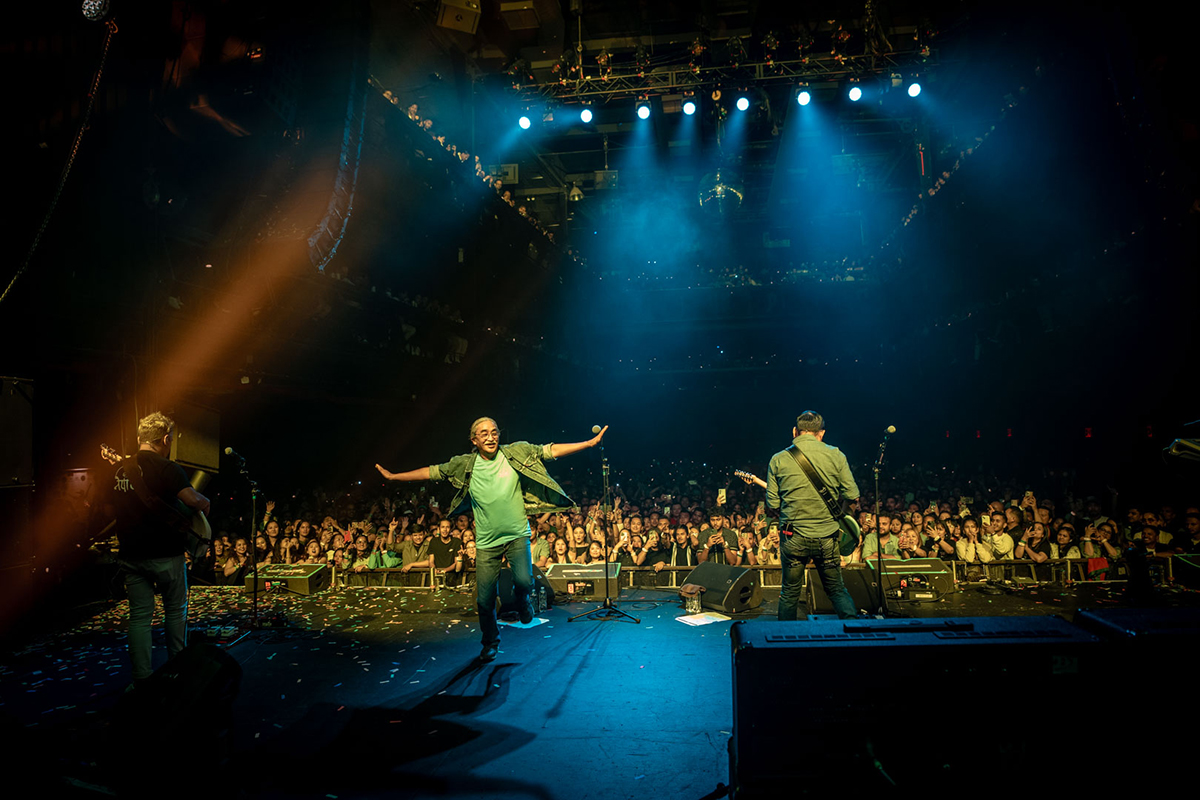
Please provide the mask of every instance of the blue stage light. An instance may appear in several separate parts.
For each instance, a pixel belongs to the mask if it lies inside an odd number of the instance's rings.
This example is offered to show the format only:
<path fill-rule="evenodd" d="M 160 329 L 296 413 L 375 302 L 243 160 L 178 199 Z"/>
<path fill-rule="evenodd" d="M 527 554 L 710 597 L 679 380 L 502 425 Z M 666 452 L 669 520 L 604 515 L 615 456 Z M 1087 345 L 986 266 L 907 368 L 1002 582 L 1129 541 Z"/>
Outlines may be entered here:
<path fill-rule="evenodd" d="M 528 116 L 522 115 L 518 121 L 520 128 L 525 130 L 529 129 L 531 125 L 531 121 Z"/>
<path fill-rule="evenodd" d="M 580 114 L 580 118 L 583 123 L 590 123 L 593 118 L 593 113 L 590 108 L 585 107 L 581 110 Z"/>
<path fill-rule="evenodd" d="M 639 102 L 637 106 L 637 115 L 639 119 L 645 120 L 649 118 L 651 111 L 649 104 L 645 102 Z"/>
<path fill-rule="evenodd" d="M 907 92 L 909 96 L 914 98 L 918 96 L 921 91 L 921 87 L 919 83 L 914 82 L 909 85 Z"/>
<path fill-rule="evenodd" d="M 804 106 L 808 105 L 811 100 L 811 95 L 807 90 L 803 90 L 798 93 L 797 97 L 797 101 L 799 105 Z"/>
<path fill-rule="evenodd" d="M 694 101 L 688 100 L 683 103 L 682 109 L 684 114 L 689 116 L 694 114 L 696 110 L 696 105 Z"/>
<path fill-rule="evenodd" d="M 862 92 L 861 88 L 857 86 L 853 86 L 849 91 L 848 96 L 850 100 L 856 102 L 860 100 L 862 96 Z"/>
<path fill-rule="evenodd" d="M 744 111 L 748 110 L 750 103 L 749 98 L 742 96 L 744 97 L 739 97 L 736 103 L 736 106 L 739 111 Z"/>

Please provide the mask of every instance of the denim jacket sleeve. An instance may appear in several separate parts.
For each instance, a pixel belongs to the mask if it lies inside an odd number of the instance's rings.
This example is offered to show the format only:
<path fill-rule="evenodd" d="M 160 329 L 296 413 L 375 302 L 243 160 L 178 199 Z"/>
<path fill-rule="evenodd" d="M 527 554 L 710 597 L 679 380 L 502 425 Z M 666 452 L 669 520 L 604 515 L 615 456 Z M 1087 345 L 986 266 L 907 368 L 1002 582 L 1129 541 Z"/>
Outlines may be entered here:
<path fill-rule="evenodd" d="M 471 453 L 453 457 L 446 463 L 429 466 L 430 474 L 430 480 L 436 481 L 441 480 L 447 480 L 457 487 L 461 487 L 465 482 L 467 471 L 472 464 L 475 454 Z"/>

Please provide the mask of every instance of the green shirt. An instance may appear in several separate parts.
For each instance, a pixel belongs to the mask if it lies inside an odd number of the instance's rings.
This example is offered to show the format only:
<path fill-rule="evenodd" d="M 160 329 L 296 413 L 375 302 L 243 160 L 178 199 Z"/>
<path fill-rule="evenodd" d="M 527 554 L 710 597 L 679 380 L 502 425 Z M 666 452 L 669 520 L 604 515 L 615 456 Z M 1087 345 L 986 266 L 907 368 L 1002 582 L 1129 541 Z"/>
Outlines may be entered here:
<path fill-rule="evenodd" d="M 520 537 L 530 535 L 530 526 L 527 518 L 518 474 L 502 451 L 498 451 L 494 459 L 478 458 L 473 467 L 470 488 L 471 503 L 475 518 L 477 547 L 485 549 L 501 545 Z"/>
<path fill-rule="evenodd" d="M 839 530 L 838 524 L 796 460 L 786 449 L 773 455 L 768 467 L 766 504 L 769 509 L 781 509 L 781 524 L 791 525 L 801 535 L 818 538 L 831 535 Z M 858 498 L 860 493 L 850 471 L 847 459 L 837 448 L 825 444 L 810 435 L 799 435 L 792 443 L 809 459 L 818 475 L 829 489 L 840 499 L 853 500 Z"/>
<path fill-rule="evenodd" d="M 553 460 L 552 445 L 531 445 L 525 441 L 500 445 L 499 451 L 505 455 L 519 475 L 525 515 L 532 515 L 569 509 L 575 505 L 546 471 L 544 461 Z M 476 452 L 453 457 L 447 463 L 430 465 L 430 480 L 446 480 L 457 490 L 451 505 L 451 516 L 465 513 L 472 505 L 469 496 L 472 471 L 476 462 L 484 460 Z"/>

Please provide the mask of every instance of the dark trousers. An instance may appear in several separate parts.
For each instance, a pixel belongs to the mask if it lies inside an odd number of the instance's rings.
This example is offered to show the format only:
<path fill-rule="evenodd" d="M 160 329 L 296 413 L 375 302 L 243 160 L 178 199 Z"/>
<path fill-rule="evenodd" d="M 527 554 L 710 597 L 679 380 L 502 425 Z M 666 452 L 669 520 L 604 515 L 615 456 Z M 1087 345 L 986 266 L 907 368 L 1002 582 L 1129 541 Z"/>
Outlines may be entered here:
<path fill-rule="evenodd" d="M 490 548 L 477 548 L 476 569 L 477 593 L 477 608 L 483 644 L 487 644 L 500 641 L 500 637 L 496 614 L 496 604 L 498 597 L 498 581 L 503 557 L 507 559 L 513 575 L 515 601 L 519 604 L 529 605 L 533 581 L 530 536 L 522 536 L 504 544 Z"/>
<path fill-rule="evenodd" d="M 153 673 L 151 625 L 156 593 L 162 596 L 168 654 L 173 657 L 186 647 L 187 579 L 185 556 L 181 554 L 174 557 L 125 562 L 125 583 L 129 601 L 128 644 L 132 668 L 132 676 L 135 681 L 145 680 Z"/>
<path fill-rule="evenodd" d="M 782 585 L 778 609 L 778 619 L 782 621 L 797 620 L 798 608 L 803 592 L 803 586 L 806 564 L 811 558 L 824 589 L 841 619 L 856 617 L 856 612 L 851 597 L 844 584 L 840 568 L 840 553 L 838 547 L 838 533 L 825 537 L 815 538 L 794 534 L 790 536 L 781 536 L 780 555 L 781 559 Z"/>

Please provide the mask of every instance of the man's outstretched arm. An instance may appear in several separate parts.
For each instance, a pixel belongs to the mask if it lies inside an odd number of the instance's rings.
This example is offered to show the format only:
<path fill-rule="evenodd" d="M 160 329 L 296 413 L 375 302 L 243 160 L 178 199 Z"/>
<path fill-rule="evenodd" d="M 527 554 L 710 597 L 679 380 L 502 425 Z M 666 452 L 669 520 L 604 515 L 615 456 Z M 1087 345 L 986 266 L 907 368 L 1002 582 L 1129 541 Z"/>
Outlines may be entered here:
<path fill-rule="evenodd" d="M 556 459 L 593 447 L 600 443 L 609 426 L 605 426 L 591 439 L 580 442 L 567 444 L 557 443 L 551 445 L 551 456 Z"/>
<path fill-rule="evenodd" d="M 395 481 L 422 481 L 431 479 L 430 470 L 428 466 L 401 473 L 392 473 L 376 463 L 375 467 L 385 479 Z"/>

